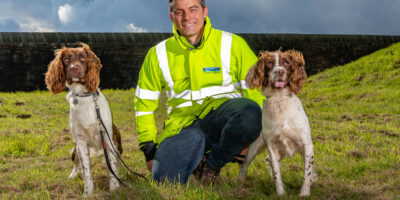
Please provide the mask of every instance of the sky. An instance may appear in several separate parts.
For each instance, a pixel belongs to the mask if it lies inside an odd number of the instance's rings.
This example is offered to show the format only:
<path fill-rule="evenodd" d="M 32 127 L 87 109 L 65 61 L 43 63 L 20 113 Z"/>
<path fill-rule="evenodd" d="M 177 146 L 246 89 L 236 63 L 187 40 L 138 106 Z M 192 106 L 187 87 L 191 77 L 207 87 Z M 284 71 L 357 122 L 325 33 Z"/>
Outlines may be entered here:
<path fill-rule="evenodd" d="M 383 35 L 400 35 L 400 0 L 206 0 L 212 25 L 215 28 L 235 33 L 318 34 L 348 34 Z M 0 32 L 167 32 L 171 32 L 172 26 L 169 16 L 169 6 L 167 0 L 0 0 Z"/>

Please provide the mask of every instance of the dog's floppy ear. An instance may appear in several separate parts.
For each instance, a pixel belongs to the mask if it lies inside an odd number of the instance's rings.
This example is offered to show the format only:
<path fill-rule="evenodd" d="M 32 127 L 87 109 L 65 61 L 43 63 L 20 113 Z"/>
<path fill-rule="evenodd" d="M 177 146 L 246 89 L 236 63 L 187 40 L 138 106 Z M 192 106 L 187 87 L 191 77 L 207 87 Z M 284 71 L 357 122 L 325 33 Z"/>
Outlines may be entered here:
<path fill-rule="evenodd" d="M 86 88 L 88 91 L 88 93 L 92 93 L 95 92 L 98 87 L 100 83 L 100 70 L 102 67 L 100 60 L 87 44 L 81 43 L 80 43 L 82 47 L 85 51 L 87 55 L 87 65 L 88 67 L 87 72 L 85 83 Z"/>
<path fill-rule="evenodd" d="M 291 56 L 292 60 L 292 71 L 291 75 L 289 79 L 289 86 L 290 90 L 297 94 L 299 93 L 307 79 L 307 75 L 305 69 L 305 63 L 304 58 L 301 52 L 293 50 L 288 50 L 287 53 Z"/>
<path fill-rule="evenodd" d="M 249 70 L 245 78 L 245 80 L 248 85 L 250 89 L 257 88 L 261 89 L 262 90 L 266 87 L 268 86 L 268 74 L 267 76 L 268 71 L 266 63 L 267 61 L 267 56 L 268 52 L 261 52 L 258 59 L 257 63 Z"/>
<path fill-rule="evenodd" d="M 45 74 L 45 80 L 47 87 L 47 89 L 51 91 L 52 94 L 56 94 L 61 92 L 66 88 L 65 84 L 66 80 L 66 75 L 62 60 L 64 55 L 67 48 L 63 47 L 64 48 L 58 49 L 55 52 L 55 57 L 50 63 L 48 66 L 48 70 Z"/>

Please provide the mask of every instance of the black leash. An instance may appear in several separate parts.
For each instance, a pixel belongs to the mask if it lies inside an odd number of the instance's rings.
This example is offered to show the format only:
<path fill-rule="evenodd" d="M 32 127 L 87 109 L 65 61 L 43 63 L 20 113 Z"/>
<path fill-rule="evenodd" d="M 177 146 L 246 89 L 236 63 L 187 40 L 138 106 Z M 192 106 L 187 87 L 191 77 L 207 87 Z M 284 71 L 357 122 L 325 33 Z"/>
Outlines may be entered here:
<path fill-rule="evenodd" d="M 103 148 L 104 153 L 106 162 L 109 169 L 109 170 L 120 183 L 124 186 L 126 186 L 115 173 L 112 168 L 110 164 L 108 154 L 106 148 L 107 147 L 105 142 L 103 132 L 101 128 L 102 127 L 103 127 L 110 142 L 110 145 L 117 156 L 127 170 L 133 174 L 134 174 L 142 178 L 147 181 L 146 177 L 138 173 L 131 170 L 125 163 L 119 155 L 117 151 L 116 151 L 108 132 L 108 131 L 103 122 L 101 117 L 100 110 L 100 109 L 97 103 L 97 99 L 98 95 L 97 90 L 95 96 L 94 94 L 94 99 L 96 111 L 97 116 L 99 124 L 99 130 L 102 142 Z"/>

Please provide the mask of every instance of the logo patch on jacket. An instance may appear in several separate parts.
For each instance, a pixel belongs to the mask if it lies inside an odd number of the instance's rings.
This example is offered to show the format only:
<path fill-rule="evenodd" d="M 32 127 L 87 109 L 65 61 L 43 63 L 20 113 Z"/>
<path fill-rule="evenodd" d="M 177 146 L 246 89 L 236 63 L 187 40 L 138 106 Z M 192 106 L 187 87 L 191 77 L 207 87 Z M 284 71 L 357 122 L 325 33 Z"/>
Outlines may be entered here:
<path fill-rule="evenodd" d="M 203 67 L 203 72 L 220 72 L 221 71 L 221 67 Z"/>

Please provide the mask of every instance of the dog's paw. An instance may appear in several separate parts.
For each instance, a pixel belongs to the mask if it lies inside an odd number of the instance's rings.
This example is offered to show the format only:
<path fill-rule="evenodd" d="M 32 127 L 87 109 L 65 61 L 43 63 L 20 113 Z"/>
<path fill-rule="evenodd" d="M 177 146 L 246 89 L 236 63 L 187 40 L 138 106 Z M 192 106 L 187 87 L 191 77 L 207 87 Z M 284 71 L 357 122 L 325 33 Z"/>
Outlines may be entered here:
<path fill-rule="evenodd" d="M 94 185 L 93 181 L 88 181 L 90 182 L 85 182 L 84 185 L 84 189 L 83 196 L 85 197 L 89 196 L 93 194 L 94 186 Z"/>
<path fill-rule="evenodd" d="M 68 178 L 68 181 L 70 179 L 74 179 L 78 177 L 79 173 L 79 171 L 75 168 L 74 168 Z"/>
<path fill-rule="evenodd" d="M 116 178 L 111 178 L 110 181 L 110 191 L 113 191 L 120 187 L 120 184 Z"/>

